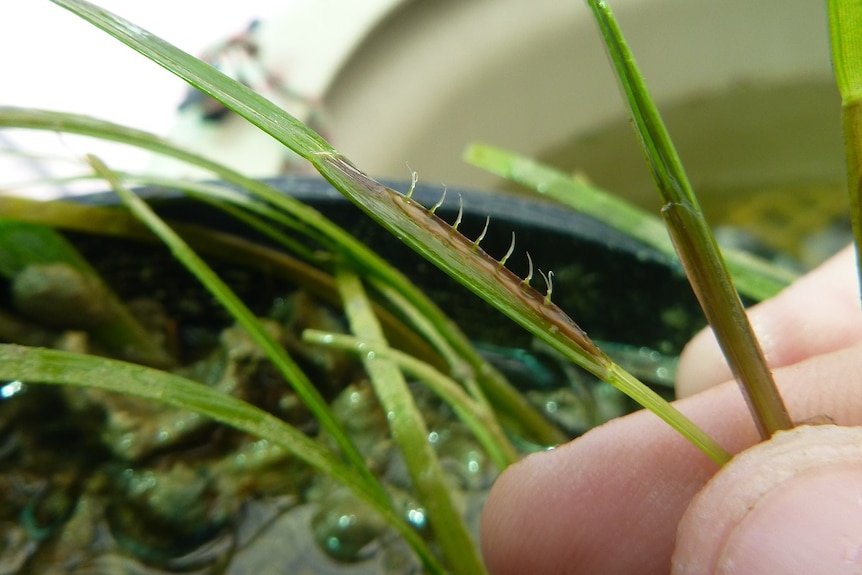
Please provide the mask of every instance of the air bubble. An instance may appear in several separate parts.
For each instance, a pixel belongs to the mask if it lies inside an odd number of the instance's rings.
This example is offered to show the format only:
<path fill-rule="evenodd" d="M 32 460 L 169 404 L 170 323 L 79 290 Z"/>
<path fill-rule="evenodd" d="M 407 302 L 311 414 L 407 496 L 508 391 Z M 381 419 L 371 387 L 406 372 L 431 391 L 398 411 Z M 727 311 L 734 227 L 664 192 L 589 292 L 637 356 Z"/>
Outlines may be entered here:
<path fill-rule="evenodd" d="M 19 380 L 14 380 L 8 382 L 0 388 L 0 399 L 8 399 L 19 393 L 23 392 L 26 388 L 25 384 Z"/>
<path fill-rule="evenodd" d="M 408 522 L 417 528 L 421 529 L 425 527 L 427 522 L 426 514 L 424 509 L 420 508 L 414 508 L 407 511 L 407 518 Z"/>

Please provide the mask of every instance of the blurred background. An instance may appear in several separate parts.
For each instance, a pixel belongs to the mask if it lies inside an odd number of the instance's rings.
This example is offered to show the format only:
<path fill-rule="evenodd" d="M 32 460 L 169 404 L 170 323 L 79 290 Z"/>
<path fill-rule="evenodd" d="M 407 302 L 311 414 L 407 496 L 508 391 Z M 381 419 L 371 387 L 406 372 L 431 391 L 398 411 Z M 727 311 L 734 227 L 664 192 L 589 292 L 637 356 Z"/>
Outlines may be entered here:
<path fill-rule="evenodd" d="M 100 4 L 224 70 L 312 125 L 368 174 L 407 180 L 411 166 L 425 182 L 516 192 L 514 187 L 461 162 L 462 151 L 470 142 L 486 142 L 546 161 L 566 171 L 583 173 L 596 184 L 653 209 L 659 207 L 585 2 L 555 0 L 249 0 L 214 4 L 200 0 L 166 1 L 101 0 Z M 790 224 L 806 213 L 805 227 L 828 223 L 847 208 L 843 198 L 844 169 L 838 96 L 832 82 L 824 6 L 809 0 L 728 0 L 710 3 L 685 0 L 617 0 L 612 4 L 674 137 L 694 185 L 715 220 L 779 219 L 787 232 L 774 228 L 761 235 L 777 244 L 801 233 Z M 52 3 L 30 1 L 6 8 L 0 29 L 5 78 L 0 87 L 0 105 L 33 106 L 87 114 L 167 135 L 256 177 L 308 171 L 274 142 L 210 101 L 190 94 L 183 83 Z M 64 155 L 94 151 L 120 166 L 195 177 L 184 168 L 128 150 L 107 151 L 104 144 L 83 144 L 70 137 L 2 131 L 0 147 Z M 59 164 L 2 155 L 0 185 L 9 190 L 16 181 L 65 169 Z M 790 216 L 775 211 L 788 198 L 801 198 L 803 208 Z M 75 190 L 55 187 L 27 188 L 27 193 L 47 197 Z"/>

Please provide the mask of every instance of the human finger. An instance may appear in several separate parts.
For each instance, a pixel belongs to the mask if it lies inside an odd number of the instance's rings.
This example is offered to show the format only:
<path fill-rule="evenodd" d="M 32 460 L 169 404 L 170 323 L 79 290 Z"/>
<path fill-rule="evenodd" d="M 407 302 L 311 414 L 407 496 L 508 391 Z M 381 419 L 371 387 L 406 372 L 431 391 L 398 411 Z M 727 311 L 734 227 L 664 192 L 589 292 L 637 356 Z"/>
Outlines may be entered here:
<path fill-rule="evenodd" d="M 775 368 L 786 366 L 804 359 L 862 341 L 862 314 L 854 248 L 849 246 L 773 298 L 749 309 L 749 317 L 770 367 Z M 733 377 L 710 328 L 695 336 L 683 351 L 678 369 L 676 387 L 678 397 L 686 397 Z"/>

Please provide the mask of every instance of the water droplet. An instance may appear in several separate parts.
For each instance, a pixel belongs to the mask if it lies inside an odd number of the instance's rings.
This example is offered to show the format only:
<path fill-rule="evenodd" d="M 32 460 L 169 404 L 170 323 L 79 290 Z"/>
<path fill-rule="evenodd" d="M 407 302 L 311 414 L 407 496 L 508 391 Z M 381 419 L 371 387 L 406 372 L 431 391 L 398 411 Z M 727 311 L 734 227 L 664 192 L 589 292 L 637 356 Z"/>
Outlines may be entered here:
<path fill-rule="evenodd" d="M 361 393 L 357 391 L 351 391 L 348 397 L 348 403 L 351 405 L 361 405 L 363 397 Z"/>
<path fill-rule="evenodd" d="M 427 518 L 424 509 L 420 508 L 413 508 L 408 510 L 407 515 L 407 519 L 409 523 L 420 529 L 424 528 L 427 522 Z"/>
<path fill-rule="evenodd" d="M 368 360 L 374 360 L 376 356 L 376 354 L 374 351 L 370 351 L 365 354 L 365 359 Z"/>
<path fill-rule="evenodd" d="M 438 433 L 435 431 L 431 431 L 428 436 L 428 439 L 429 443 L 434 444 L 438 442 L 440 438 Z"/>
<path fill-rule="evenodd" d="M 327 344 L 331 344 L 335 339 L 335 338 L 333 334 L 326 334 L 322 336 L 321 341 L 322 343 Z"/>
<path fill-rule="evenodd" d="M 26 388 L 25 384 L 19 380 L 14 380 L 8 382 L 1 387 L 0 388 L 0 399 L 8 399 L 19 393 L 23 392 Z"/>
<path fill-rule="evenodd" d="M 129 449 L 133 444 L 135 439 L 135 435 L 130 432 L 122 435 L 118 441 L 118 445 L 121 450 L 125 451 Z"/>

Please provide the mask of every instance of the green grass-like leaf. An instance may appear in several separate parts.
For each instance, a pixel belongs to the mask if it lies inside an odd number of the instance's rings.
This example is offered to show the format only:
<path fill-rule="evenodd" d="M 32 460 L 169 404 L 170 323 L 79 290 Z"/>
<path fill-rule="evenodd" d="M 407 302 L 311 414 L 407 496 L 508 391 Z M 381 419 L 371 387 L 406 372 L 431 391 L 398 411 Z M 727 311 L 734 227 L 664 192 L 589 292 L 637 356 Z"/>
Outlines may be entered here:
<path fill-rule="evenodd" d="M 862 251 L 857 247 L 862 245 L 862 5 L 856 0 L 827 0 L 832 61 L 837 86 L 841 95 L 842 103 L 842 119 L 852 223 L 857 251 L 857 266 L 860 279 L 862 281 Z"/>
<path fill-rule="evenodd" d="M 429 522 L 444 556 L 448 558 L 451 572 L 468 575 L 485 573 L 484 566 L 462 516 L 457 510 L 439 461 L 432 445 L 428 440 L 429 434 L 422 412 L 417 405 L 397 364 L 386 357 L 367 350 L 361 357 L 372 386 L 384 412 L 393 438 L 403 456 L 419 500 L 428 511 Z M 336 277 L 351 331 L 359 337 L 384 350 L 389 348 L 359 277 L 345 267 L 339 267 Z"/>
<path fill-rule="evenodd" d="M 310 329 L 306 329 L 302 335 L 304 341 L 315 344 L 347 351 L 360 356 L 369 354 L 393 361 L 404 373 L 425 383 L 433 392 L 450 405 L 483 446 L 500 471 L 517 461 L 518 455 L 486 406 L 470 397 L 456 382 L 432 366 L 412 356 L 385 345 L 375 344 L 357 337 Z"/>
<path fill-rule="evenodd" d="M 674 146 L 609 6 L 604 0 L 588 0 L 600 30 L 621 86 L 637 134 L 664 205 L 662 211 L 673 243 L 695 293 L 745 397 L 762 437 L 766 438 L 776 431 L 791 428 L 792 424 L 714 237 L 703 215 Z"/>
<path fill-rule="evenodd" d="M 672 260 L 677 260 L 677 255 L 663 222 L 655 215 L 586 182 L 528 158 L 489 145 L 477 144 L 470 147 L 465 153 L 465 161 L 521 185 L 540 195 L 550 198 L 577 211 L 588 215 L 652 247 Z M 737 288 L 743 294 L 757 301 L 765 300 L 775 295 L 797 278 L 796 274 L 747 253 L 723 247 L 722 251 Z"/>

